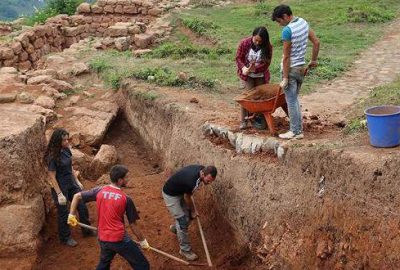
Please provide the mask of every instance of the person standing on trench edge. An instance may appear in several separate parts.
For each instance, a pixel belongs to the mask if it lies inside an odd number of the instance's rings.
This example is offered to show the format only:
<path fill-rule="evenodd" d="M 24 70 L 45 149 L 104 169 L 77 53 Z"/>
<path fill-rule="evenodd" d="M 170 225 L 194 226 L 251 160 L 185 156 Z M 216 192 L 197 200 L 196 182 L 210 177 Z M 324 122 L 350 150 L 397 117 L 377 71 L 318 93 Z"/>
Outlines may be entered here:
<path fill-rule="evenodd" d="M 277 22 L 281 26 L 283 26 L 282 32 L 283 50 L 283 57 L 281 65 L 282 79 L 280 85 L 284 91 L 289 113 L 290 123 L 290 128 L 288 132 L 278 135 L 283 139 L 300 139 L 304 138 L 302 127 L 302 119 L 300 105 L 298 97 L 299 93 L 307 68 L 313 68 L 317 66 L 317 60 L 319 51 L 320 43 L 313 30 L 310 29 L 308 24 L 304 19 L 294 16 L 289 6 L 285 5 L 279 5 L 274 10 L 272 16 L 272 20 Z M 305 57 L 308 38 L 313 45 L 311 61 L 306 68 L 305 61 Z"/>
<path fill-rule="evenodd" d="M 140 241 L 141 248 L 148 250 L 150 247 L 140 230 L 136 227 L 136 222 L 139 218 L 138 214 L 132 199 L 125 194 L 121 189 L 127 185 L 127 177 L 129 170 L 124 165 L 116 165 L 111 168 L 110 174 L 111 184 L 103 187 L 96 187 L 88 191 L 82 192 L 75 194 L 71 204 L 70 213 L 68 217 L 68 223 L 72 226 L 77 226 L 78 222 L 75 215 L 77 206 L 81 200 L 85 202 L 96 201 L 98 218 L 98 237 L 101 250 L 100 259 L 96 269 L 99 270 L 108 270 L 115 255 L 118 254 L 127 260 L 133 270 L 149 270 L 150 268 L 148 261 L 141 251 L 128 235 L 125 229 L 124 218 L 125 214 L 127 218 L 132 232 Z"/>
<path fill-rule="evenodd" d="M 162 190 L 162 195 L 165 203 L 170 213 L 176 221 L 175 224 L 170 226 L 170 230 L 175 234 L 176 234 L 179 242 L 180 249 L 179 253 L 188 260 L 192 261 L 198 259 L 198 257 L 192 250 L 189 239 L 188 228 L 191 220 L 193 220 L 199 214 L 194 211 L 193 203 L 191 197 L 193 194 L 199 187 L 201 183 L 207 185 L 213 182 L 217 175 L 217 169 L 213 166 L 191 165 L 181 169 L 170 177 L 166 182 Z"/>
<path fill-rule="evenodd" d="M 57 207 L 58 229 L 59 238 L 62 243 L 68 246 L 74 247 L 78 244 L 73 238 L 72 240 L 70 229 L 67 223 L 68 214 L 67 201 L 71 201 L 74 195 L 82 190 L 83 186 L 78 178 L 78 174 L 72 167 L 72 155 L 69 143 L 69 134 L 65 129 L 59 128 L 53 132 L 47 147 L 45 155 L 45 161 L 48 166 L 48 171 L 51 188 L 52 197 Z M 78 210 L 80 218 L 85 224 L 90 224 L 88 209 L 84 203 L 80 203 L 78 206 Z M 84 236 L 92 236 L 96 235 L 92 231 L 83 228 L 82 232 Z"/>

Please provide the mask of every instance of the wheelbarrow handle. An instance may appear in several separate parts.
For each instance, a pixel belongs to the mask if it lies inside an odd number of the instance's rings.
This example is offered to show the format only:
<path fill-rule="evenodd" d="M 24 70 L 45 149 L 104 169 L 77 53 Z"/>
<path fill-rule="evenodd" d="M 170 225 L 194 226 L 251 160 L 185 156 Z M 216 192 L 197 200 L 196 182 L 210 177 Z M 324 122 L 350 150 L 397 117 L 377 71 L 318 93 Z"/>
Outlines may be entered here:
<path fill-rule="evenodd" d="M 272 113 L 276 110 L 276 106 L 281 92 L 281 88 L 282 89 L 280 85 L 279 88 L 275 98 L 274 104 L 273 108 L 271 112 Z"/>

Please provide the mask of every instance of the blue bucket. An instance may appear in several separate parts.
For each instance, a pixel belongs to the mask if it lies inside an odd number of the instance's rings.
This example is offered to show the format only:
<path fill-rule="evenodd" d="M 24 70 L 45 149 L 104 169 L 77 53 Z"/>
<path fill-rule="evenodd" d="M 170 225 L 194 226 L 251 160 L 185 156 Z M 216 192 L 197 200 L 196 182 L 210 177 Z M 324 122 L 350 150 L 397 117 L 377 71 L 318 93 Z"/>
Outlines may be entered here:
<path fill-rule="evenodd" d="M 387 105 L 383 106 L 378 106 L 369 108 L 364 111 L 367 117 L 367 123 L 369 132 L 370 142 L 372 146 L 379 147 L 394 147 L 400 145 L 400 106 L 394 106 Z"/>

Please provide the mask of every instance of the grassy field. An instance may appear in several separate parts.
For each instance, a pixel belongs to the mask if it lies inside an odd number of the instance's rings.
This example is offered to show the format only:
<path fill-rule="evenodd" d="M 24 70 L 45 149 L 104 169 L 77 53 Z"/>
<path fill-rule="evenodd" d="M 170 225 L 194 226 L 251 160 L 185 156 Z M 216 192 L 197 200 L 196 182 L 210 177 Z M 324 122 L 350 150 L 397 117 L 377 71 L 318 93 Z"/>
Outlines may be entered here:
<path fill-rule="evenodd" d="M 279 66 L 282 50 L 280 39 L 281 28 L 270 19 L 272 10 L 280 1 L 272 1 L 250 4 L 234 5 L 223 7 L 200 7 L 173 15 L 173 23 L 177 26 L 170 40 L 155 48 L 153 53 L 144 58 L 135 58 L 129 54 L 123 53 L 105 52 L 92 61 L 95 70 L 97 62 L 108 67 L 101 69 L 102 76 L 114 86 L 118 86 L 114 81 L 127 76 L 131 76 L 141 79 L 150 78 L 153 82 L 163 85 L 178 86 L 182 85 L 212 89 L 236 88 L 238 84 L 234 59 L 238 42 L 243 38 L 250 35 L 254 28 L 262 25 L 268 28 L 270 35 L 271 42 L 274 48 L 273 60 L 270 69 L 272 73 L 272 81 L 279 82 Z M 321 43 L 319 62 L 320 66 L 309 74 L 303 88 L 303 94 L 311 91 L 317 82 L 334 78 L 347 69 L 359 52 L 366 48 L 381 37 L 388 21 L 392 20 L 398 15 L 400 7 L 400 0 L 338 0 L 334 1 L 326 0 L 308 0 L 296 1 L 287 1 L 295 15 L 305 18 L 320 39 Z M 178 74 L 182 72 L 188 74 L 190 81 L 179 79 Z M 181 28 L 192 30 L 191 35 Z M 312 49 L 308 48 L 308 59 Z"/>

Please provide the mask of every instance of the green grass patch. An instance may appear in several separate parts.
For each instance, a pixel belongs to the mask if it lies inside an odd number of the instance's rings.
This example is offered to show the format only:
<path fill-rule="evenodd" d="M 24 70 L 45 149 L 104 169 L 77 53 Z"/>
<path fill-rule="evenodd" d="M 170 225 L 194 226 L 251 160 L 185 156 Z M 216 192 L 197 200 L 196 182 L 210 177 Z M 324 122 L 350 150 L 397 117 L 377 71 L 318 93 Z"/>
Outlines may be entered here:
<path fill-rule="evenodd" d="M 159 97 L 159 95 L 156 91 L 150 90 L 151 91 L 143 92 L 136 92 L 135 94 L 136 98 L 137 98 L 141 100 L 146 100 L 153 101 Z"/>
<path fill-rule="evenodd" d="M 352 1 L 338 0 L 333 4 L 328 0 L 308 0 L 298 1 L 286 1 L 291 7 L 295 15 L 306 19 L 321 41 L 321 47 L 319 57 L 319 66 L 310 72 L 303 85 L 302 90 L 303 94 L 309 93 L 318 82 L 335 78 L 347 70 L 352 62 L 358 54 L 380 38 L 386 25 L 384 22 L 393 19 L 400 9 L 400 1 L 392 0 L 377 1 L 373 0 L 356 0 Z M 190 18 L 194 21 L 212 22 L 216 27 L 206 31 L 207 35 L 217 42 L 217 46 L 223 47 L 228 49 L 226 53 L 220 54 L 211 53 L 212 57 L 204 57 L 205 53 L 192 52 L 191 48 L 200 45 L 195 41 L 182 38 L 185 34 L 178 31 L 170 38 L 168 45 L 164 44 L 157 48 L 166 53 L 158 54 L 154 52 L 153 57 L 167 58 L 172 61 L 178 59 L 186 59 L 186 63 L 192 61 L 191 71 L 203 77 L 211 77 L 222 82 L 225 87 L 234 88 L 238 86 L 238 78 L 236 72 L 235 55 L 239 41 L 243 38 L 251 35 L 254 28 L 258 26 L 266 26 L 269 32 L 273 50 L 273 58 L 270 69 L 272 82 L 278 82 L 280 78 L 280 70 L 279 66 L 282 53 L 282 45 L 280 38 L 282 28 L 276 23 L 271 21 L 271 15 L 274 7 L 281 2 L 275 0 L 253 4 L 235 5 L 217 8 L 198 8 L 175 14 L 175 19 L 179 21 Z M 363 21 L 355 18 L 358 11 L 366 13 L 369 19 Z M 309 61 L 311 57 L 311 44 L 309 44 L 308 52 L 306 57 Z M 170 46 L 181 49 L 169 51 L 163 46 Z"/>
<path fill-rule="evenodd" d="M 193 18 L 189 17 L 187 18 L 183 18 L 182 20 L 182 24 L 191 30 L 195 33 L 202 35 L 204 35 L 204 34 L 212 29 L 215 29 L 219 27 L 215 24 L 211 22 L 200 19 L 196 17 Z"/>
<path fill-rule="evenodd" d="M 216 88 L 218 82 L 211 78 L 205 78 L 196 76 L 189 72 L 178 72 L 176 66 L 168 67 L 167 68 L 165 63 L 170 60 L 161 61 L 157 57 L 156 59 L 148 58 L 138 59 L 133 57 L 130 52 L 121 52 L 110 50 L 97 55 L 89 61 L 89 65 L 92 70 L 100 75 L 106 84 L 114 89 L 118 89 L 123 79 L 129 78 L 133 78 L 156 84 L 162 86 L 166 86 L 179 87 L 183 86 L 193 88 L 199 88 L 213 90 Z M 177 66 L 181 63 L 176 62 Z"/>
<path fill-rule="evenodd" d="M 132 57 L 130 52 L 125 53 L 111 52 L 104 53 L 92 60 L 91 68 L 102 75 L 112 87 L 117 87 L 121 78 L 130 77 L 141 78 L 146 81 L 149 76 L 154 76 L 154 80 L 149 81 L 161 85 L 199 87 L 217 89 L 223 88 L 236 93 L 240 92 L 235 60 L 236 50 L 240 40 L 251 35 L 254 28 L 258 26 L 266 26 L 269 32 L 271 42 L 273 46 L 273 59 L 270 67 L 271 75 L 271 82 L 280 82 L 280 64 L 282 52 L 282 44 L 280 39 L 282 28 L 276 23 L 271 21 L 271 15 L 274 7 L 281 2 L 277 0 L 250 4 L 236 4 L 223 7 L 203 8 L 197 8 L 173 14 L 172 21 L 178 23 L 186 20 L 186 26 L 196 33 L 204 33 L 207 38 L 190 35 L 181 31 L 177 26 L 170 38 L 165 42 L 154 48 L 152 52 L 139 58 Z M 302 94 L 306 94 L 314 90 L 316 84 L 324 80 L 330 80 L 340 75 L 347 70 L 358 54 L 384 35 L 382 30 L 389 26 L 385 22 L 394 18 L 394 14 L 398 14 L 400 9 L 400 1 L 394 0 L 352 0 L 337 0 L 333 2 L 329 0 L 305 0 L 299 1 L 289 0 L 285 2 L 290 5 L 295 15 L 306 19 L 321 41 L 318 67 L 310 71 L 302 87 Z M 358 11 L 364 12 L 368 16 L 367 20 L 357 20 L 353 18 Z M 187 73 L 190 80 L 181 83 L 178 75 L 182 72 Z M 308 62 L 311 56 L 311 43 L 306 56 Z"/>
<path fill-rule="evenodd" d="M 348 115 L 349 120 L 349 124 L 345 127 L 344 132 L 347 134 L 351 134 L 365 130 L 365 126 L 363 122 L 366 118 L 364 114 L 365 109 L 375 106 L 386 105 L 400 105 L 400 77 L 395 82 L 385 85 L 377 87 L 372 90 L 367 98 L 361 100 Z"/>

